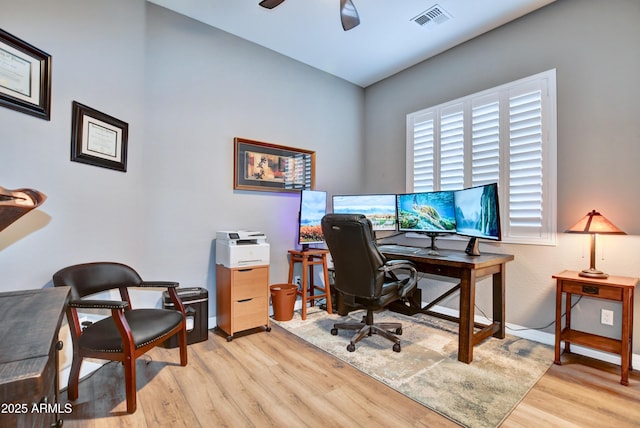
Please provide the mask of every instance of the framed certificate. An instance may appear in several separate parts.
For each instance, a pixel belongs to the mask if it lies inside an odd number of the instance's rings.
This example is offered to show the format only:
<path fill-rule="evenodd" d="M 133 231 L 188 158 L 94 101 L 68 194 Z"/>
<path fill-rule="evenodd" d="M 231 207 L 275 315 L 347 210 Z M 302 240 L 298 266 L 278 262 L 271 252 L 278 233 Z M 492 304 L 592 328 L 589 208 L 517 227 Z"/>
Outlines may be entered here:
<path fill-rule="evenodd" d="M 74 101 L 72 108 L 71 160 L 73 161 L 126 172 L 128 128 L 128 124 L 106 114 Z"/>
<path fill-rule="evenodd" d="M 35 47 L 0 29 L 0 105 L 9 108 L 50 121 L 51 65 L 51 56 Z"/>

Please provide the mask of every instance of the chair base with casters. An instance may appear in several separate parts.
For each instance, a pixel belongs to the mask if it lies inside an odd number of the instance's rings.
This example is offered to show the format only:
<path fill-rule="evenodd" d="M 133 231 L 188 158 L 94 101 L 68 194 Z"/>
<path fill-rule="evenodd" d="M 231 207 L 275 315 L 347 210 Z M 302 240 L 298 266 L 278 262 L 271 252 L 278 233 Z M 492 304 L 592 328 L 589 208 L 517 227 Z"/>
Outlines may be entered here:
<path fill-rule="evenodd" d="M 134 413 L 137 407 L 136 370 L 136 360 L 152 348 L 175 336 L 178 340 L 181 366 L 187 366 L 187 343 L 186 320 L 184 308 L 176 290 L 178 283 L 166 281 L 143 281 L 134 269 L 122 264 L 109 262 L 99 262 L 70 266 L 55 273 L 53 277 L 54 286 L 70 286 L 72 299 L 68 302 L 66 310 L 73 346 L 73 356 L 69 378 L 67 395 L 70 401 L 78 399 L 80 369 L 84 358 L 94 358 L 122 362 L 124 373 L 127 413 Z M 166 288 L 175 309 L 146 308 L 132 309 L 128 289 L 136 287 Z M 83 328 L 80 324 L 78 312 L 88 308 L 108 310 L 112 315 Z M 111 290 L 119 290 L 121 300 L 87 299 L 82 298 Z"/>
<path fill-rule="evenodd" d="M 359 330 L 352 338 L 346 349 L 350 352 L 355 352 L 355 344 L 366 336 L 371 336 L 377 334 L 393 342 L 393 352 L 400 352 L 401 348 L 400 339 L 395 335 L 402 335 L 402 324 L 397 322 L 383 323 L 373 323 L 373 310 L 368 308 L 367 313 L 363 318 L 361 323 L 335 323 L 331 331 L 331 335 L 337 335 L 339 329 L 348 330 Z M 394 329 L 394 333 L 390 332 Z"/>

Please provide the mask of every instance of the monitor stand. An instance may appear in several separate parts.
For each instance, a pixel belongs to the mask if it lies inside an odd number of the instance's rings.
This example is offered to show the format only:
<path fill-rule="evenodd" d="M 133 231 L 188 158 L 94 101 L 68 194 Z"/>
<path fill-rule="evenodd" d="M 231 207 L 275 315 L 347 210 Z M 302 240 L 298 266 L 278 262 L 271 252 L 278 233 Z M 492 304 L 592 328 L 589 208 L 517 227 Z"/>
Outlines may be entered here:
<path fill-rule="evenodd" d="M 431 239 L 431 244 L 429 249 L 432 250 L 438 250 L 438 248 L 436 245 L 436 240 L 438 236 L 438 233 L 432 232 L 426 232 L 426 235 L 430 237 Z"/>
<path fill-rule="evenodd" d="M 479 249 L 479 240 L 475 237 L 471 237 L 466 247 L 465 252 L 467 255 L 474 256 L 479 256 L 481 255 Z"/>

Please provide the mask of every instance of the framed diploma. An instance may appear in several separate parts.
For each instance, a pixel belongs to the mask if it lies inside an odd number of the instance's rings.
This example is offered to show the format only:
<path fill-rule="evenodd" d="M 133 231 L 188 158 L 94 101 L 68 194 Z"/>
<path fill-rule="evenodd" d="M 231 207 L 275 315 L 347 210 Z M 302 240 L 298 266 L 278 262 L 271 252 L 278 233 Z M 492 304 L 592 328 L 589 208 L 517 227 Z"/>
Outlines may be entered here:
<path fill-rule="evenodd" d="M 0 29 L 0 105 L 12 109 L 50 121 L 51 65 L 51 56 L 35 47 Z"/>
<path fill-rule="evenodd" d="M 315 152 L 311 151 L 240 138 L 236 137 L 234 141 L 234 189 L 239 190 L 282 192 L 299 192 L 304 189 L 313 189 L 315 174 Z"/>
<path fill-rule="evenodd" d="M 74 101 L 72 108 L 71 161 L 73 161 L 126 172 L 128 128 L 128 124 L 122 121 L 84 105 Z"/>

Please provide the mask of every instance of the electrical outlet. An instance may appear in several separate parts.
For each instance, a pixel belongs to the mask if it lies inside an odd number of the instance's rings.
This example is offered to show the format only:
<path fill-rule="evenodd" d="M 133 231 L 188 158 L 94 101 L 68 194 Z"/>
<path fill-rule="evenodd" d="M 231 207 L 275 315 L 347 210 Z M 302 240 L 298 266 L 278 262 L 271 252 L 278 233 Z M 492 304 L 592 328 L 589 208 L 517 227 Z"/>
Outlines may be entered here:
<path fill-rule="evenodd" d="M 301 284 L 301 277 L 299 276 L 294 276 L 294 284 L 300 286 Z"/>
<path fill-rule="evenodd" d="M 612 326 L 613 326 L 614 322 L 613 321 L 614 316 L 614 312 L 610 310 L 601 309 L 601 324 Z"/>

